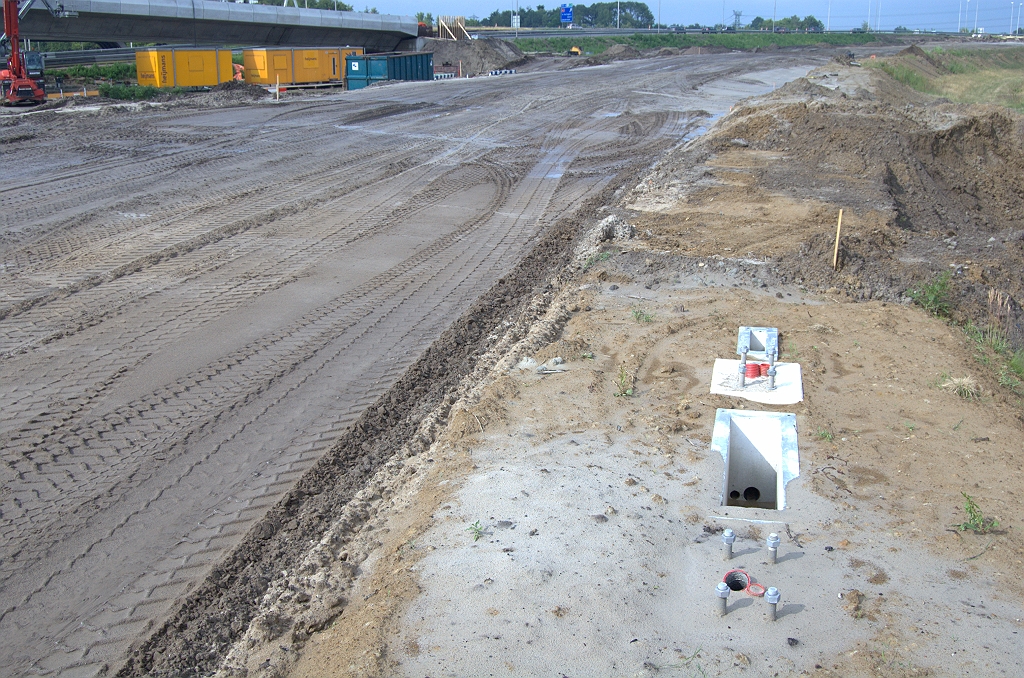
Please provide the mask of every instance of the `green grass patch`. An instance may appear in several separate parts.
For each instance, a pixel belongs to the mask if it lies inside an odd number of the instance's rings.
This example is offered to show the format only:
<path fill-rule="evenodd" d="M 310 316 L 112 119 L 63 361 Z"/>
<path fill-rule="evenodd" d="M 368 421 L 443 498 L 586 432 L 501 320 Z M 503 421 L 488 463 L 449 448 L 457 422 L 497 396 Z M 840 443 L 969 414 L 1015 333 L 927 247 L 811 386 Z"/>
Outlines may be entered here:
<path fill-rule="evenodd" d="M 1024 396 L 1024 348 L 1014 349 L 1005 331 L 998 327 L 992 325 L 980 327 L 969 321 L 962 328 L 967 337 L 975 343 L 974 359 L 980 364 L 991 369 L 996 376 L 999 385 L 1019 396 Z"/>
<path fill-rule="evenodd" d="M 1006 333 L 1000 328 L 993 326 L 980 327 L 969 321 L 964 325 L 964 331 L 976 344 L 978 350 L 989 349 L 997 355 L 1005 354 L 1008 350 L 1010 345 Z"/>
<path fill-rule="evenodd" d="M 929 72 L 923 72 L 914 67 L 914 62 L 898 58 L 886 59 L 870 64 L 879 68 L 898 81 L 920 92 L 941 96 L 960 103 L 977 103 L 1001 105 L 1024 113 L 1024 48 L 984 49 L 940 49 L 929 51 L 930 65 L 921 67 Z"/>
<path fill-rule="evenodd" d="M 1015 352 L 1008 363 L 1008 368 L 1019 377 L 1024 377 L 1024 348 Z"/>
<path fill-rule="evenodd" d="M 768 32 L 760 33 L 710 34 L 687 34 L 666 32 L 662 34 L 637 34 L 622 36 L 594 37 L 580 37 L 520 38 L 513 42 L 524 52 L 542 52 L 565 53 L 571 46 L 579 46 L 585 53 L 600 54 L 615 44 L 627 44 L 639 50 L 669 47 L 684 49 L 696 46 L 721 47 L 738 50 L 750 50 L 776 45 L 780 47 L 791 47 L 816 45 L 843 46 L 886 41 L 889 37 L 884 35 L 839 33 L 827 34 L 773 34 Z"/>
<path fill-rule="evenodd" d="M 949 299 L 949 283 L 951 276 L 950 271 L 943 271 L 929 283 L 907 291 L 907 295 L 916 303 L 923 307 L 928 312 L 938 317 L 949 317 L 951 306 Z"/>
<path fill-rule="evenodd" d="M 910 67 L 900 64 L 892 64 L 884 62 L 878 65 L 882 70 L 899 82 L 921 92 L 932 93 L 936 93 L 935 89 L 930 80 L 924 75 L 918 71 Z"/>

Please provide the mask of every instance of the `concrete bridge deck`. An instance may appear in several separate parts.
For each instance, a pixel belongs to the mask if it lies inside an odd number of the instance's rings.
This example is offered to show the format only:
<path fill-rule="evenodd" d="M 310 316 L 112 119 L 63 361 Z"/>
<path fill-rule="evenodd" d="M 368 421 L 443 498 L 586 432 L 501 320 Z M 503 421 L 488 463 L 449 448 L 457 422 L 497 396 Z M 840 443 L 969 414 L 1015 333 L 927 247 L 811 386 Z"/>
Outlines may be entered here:
<path fill-rule="evenodd" d="M 21 36 L 34 40 L 61 41 L 129 42 L 212 45 L 320 46 L 360 45 L 371 51 L 393 51 L 403 39 L 416 38 L 417 23 L 414 17 L 353 12 L 343 12 L 201 0 L 63 0 L 63 9 L 78 16 L 55 17 L 40 0 L 35 0 L 21 20 Z"/>

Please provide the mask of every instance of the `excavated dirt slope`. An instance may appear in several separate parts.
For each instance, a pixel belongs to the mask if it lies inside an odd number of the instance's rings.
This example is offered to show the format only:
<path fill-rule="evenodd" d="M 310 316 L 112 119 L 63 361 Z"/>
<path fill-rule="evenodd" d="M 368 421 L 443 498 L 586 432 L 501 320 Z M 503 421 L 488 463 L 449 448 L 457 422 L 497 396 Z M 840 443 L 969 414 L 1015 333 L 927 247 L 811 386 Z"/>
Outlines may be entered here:
<path fill-rule="evenodd" d="M 868 68 L 841 86 L 828 71 L 783 87 L 771 100 L 738 107 L 705 142 L 680 151 L 651 178 L 645 189 L 678 197 L 699 216 L 677 228 L 671 209 L 641 222 L 665 245 L 677 246 L 695 256 L 720 254 L 723 248 L 776 259 L 767 278 L 840 291 L 856 298 L 906 299 L 906 291 L 932 281 L 940 272 L 952 272 L 953 319 L 984 325 L 995 319 L 1019 347 L 1024 338 L 1020 303 L 1024 289 L 1020 268 L 1024 247 L 1024 154 L 1024 124 L 1018 115 L 1001 108 L 959 106 L 915 92 Z M 847 211 L 837 273 L 831 268 L 835 231 L 823 227 L 842 207 Z M 988 303 L 991 290 L 1003 301 Z M 707 187 L 694 193 L 692 185 Z"/>
<path fill-rule="evenodd" d="M 492 70 L 513 69 L 527 61 L 527 57 L 514 45 L 508 41 L 490 38 L 455 41 L 431 39 L 425 40 L 423 51 L 434 53 L 435 71 L 458 73 L 460 67 L 462 76 L 484 74 Z"/>

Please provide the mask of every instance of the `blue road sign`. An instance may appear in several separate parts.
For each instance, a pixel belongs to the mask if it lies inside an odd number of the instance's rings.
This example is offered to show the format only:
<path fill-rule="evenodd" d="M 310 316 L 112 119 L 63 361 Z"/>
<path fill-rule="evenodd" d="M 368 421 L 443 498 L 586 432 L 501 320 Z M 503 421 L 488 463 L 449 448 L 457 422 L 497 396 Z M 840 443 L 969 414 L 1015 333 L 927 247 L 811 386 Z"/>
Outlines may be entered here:
<path fill-rule="evenodd" d="M 573 6 L 566 4 L 561 6 L 561 16 L 560 21 L 563 23 L 573 23 Z"/>

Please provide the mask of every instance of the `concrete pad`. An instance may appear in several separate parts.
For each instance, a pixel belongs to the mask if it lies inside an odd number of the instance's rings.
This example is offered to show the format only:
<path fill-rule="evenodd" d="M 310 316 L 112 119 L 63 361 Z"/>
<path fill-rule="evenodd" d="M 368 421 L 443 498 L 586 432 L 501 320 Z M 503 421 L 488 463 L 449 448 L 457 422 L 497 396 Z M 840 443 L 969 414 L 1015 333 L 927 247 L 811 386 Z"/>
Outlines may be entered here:
<path fill-rule="evenodd" d="M 802 373 L 800 363 L 775 363 L 776 373 L 776 390 L 768 390 L 768 377 L 760 377 L 753 379 L 747 379 L 744 388 L 739 387 L 738 371 L 740 360 L 716 359 L 712 375 L 710 393 L 738 397 L 764 404 L 779 405 L 794 404 L 803 401 Z"/>

